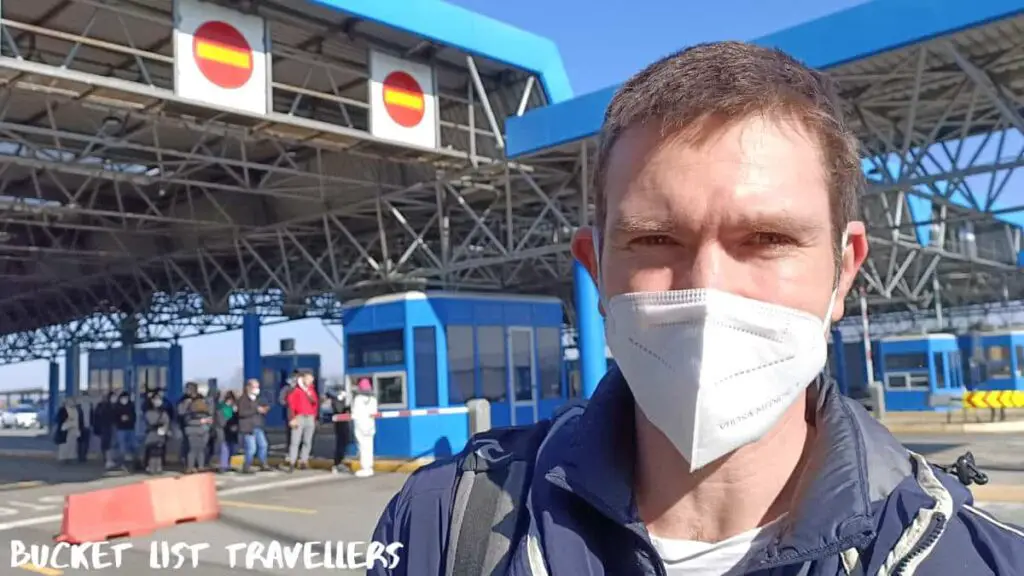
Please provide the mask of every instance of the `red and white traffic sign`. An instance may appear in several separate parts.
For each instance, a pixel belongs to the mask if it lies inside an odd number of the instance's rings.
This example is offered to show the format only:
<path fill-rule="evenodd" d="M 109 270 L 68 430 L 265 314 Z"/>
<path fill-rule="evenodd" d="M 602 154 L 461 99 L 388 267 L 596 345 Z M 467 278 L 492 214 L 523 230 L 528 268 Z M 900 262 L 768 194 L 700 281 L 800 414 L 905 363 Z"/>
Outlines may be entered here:
<path fill-rule="evenodd" d="M 370 51 L 370 97 L 371 101 L 370 130 L 374 136 L 401 144 L 427 148 L 436 148 L 438 144 L 436 97 L 434 93 L 434 73 L 431 67 L 374 51 Z"/>
<path fill-rule="evenodd" d="M 251 79 L 253 72 L 253 54 L 252 49 L 242 33 L 235 27 L 224 21 L 215 20 L 202 23 L 193 35 L 193 55 L 198 68 L 205 78 L 218 87 L 225 89 L 236 89 L 242 87 Z"/>
<path fill-rule="evenodd" d="M 261 17 L 245 14 L 220 6 L 196 0 L 175 0 L 175 90 L 178 95 L 204 104 L 260 114 L 268 112 L 270 78 L 267 49 L 267 24 Z"/>

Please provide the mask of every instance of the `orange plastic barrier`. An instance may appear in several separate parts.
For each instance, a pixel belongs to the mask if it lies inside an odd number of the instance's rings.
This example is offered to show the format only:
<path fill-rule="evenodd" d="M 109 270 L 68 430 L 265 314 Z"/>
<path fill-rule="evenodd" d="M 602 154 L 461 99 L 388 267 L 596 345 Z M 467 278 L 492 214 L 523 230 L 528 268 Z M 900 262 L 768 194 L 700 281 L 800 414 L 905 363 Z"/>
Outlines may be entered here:
<path fill-rule="evenodd" d="M 145 481 L 150 490 L 150 506 L 153 511 L 154 523 L 159 527 L 166 527 L 184 523 L 209 521 L 219 517 L 220 509 L 216 491 L 215 475 L 208 473 L 178 477 L 157 479 Z"/>
<path fill-rule="evenodd" d="M 77 544 L 145 535 L 158 529 L 185 523 L 209 521 L 219 517 L 220 511 L 214 474 L 207 473 L 180 477 L 154 479 L 118 487 L 66 496 L 60 533 L 55 540 L 71 544 Z"/>
<path fill-rule="evenodd" d="M 138 483 L 118 487 L 68 495 L 65 500 L 62 524 L 57 541 L 73 544 L 102 541 L 124 537 L 134 537 L 152 532 L 155 528 L 153 512 L 149 487 L 144 483 Z"/>

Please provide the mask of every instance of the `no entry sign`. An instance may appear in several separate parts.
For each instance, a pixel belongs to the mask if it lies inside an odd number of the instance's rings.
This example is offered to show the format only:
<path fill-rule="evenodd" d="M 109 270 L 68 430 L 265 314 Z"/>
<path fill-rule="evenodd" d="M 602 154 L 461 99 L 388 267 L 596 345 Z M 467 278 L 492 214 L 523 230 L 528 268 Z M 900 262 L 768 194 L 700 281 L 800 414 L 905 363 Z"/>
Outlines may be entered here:
<path fill-rule="evenodd" d="M 412 128 L 416 126 L 423 120 L 425 113 L 425 99 L 423 91 L 418 82 L 409 74 L 403 71 L 396 71 L 389 74 L 383 82 L 383 96 L 384 104 L 389 116 L 398 124 L 407 128 Z"/>
<path fill-rule="evenodd" d="M 197 66 L 206 79 L 220 88 L 233 89 L 243 86 L 249 81 L 253 73 L 253 52 L 245 37 L 237 28 L 223 21 L 208 21 L 197 28 L 193 36 L 193 53 Z"/>
<path fill-rule="evenodd" d="M 370 50 L 369 57 L 370 132 L 374 136 L 395 143 L 424 148 L 436 149 L 439 142 L 438 117 L 434 70 L 429 65 L 384 53 L 376 50 Z"/>

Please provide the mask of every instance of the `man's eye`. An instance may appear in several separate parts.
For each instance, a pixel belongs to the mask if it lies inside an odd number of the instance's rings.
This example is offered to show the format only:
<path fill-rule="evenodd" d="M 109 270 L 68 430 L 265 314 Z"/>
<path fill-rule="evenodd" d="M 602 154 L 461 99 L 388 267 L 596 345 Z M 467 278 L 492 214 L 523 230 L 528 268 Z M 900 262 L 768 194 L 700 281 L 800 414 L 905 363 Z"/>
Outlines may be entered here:
<path fill-rule="evenodd" d="M 672 244 L 672 240 L 670 237 L 661 235 L 655 235 L 653 236 L 644 236 L 634 239 L 631 243 L 635 245 L 646 246 L 660 246 Z"/>
<path fill-rule="evenodd" d="M 779 246 L 790 245 L 794 243 L 793 239 L 782 234 L 772 233 L 758 233 L 753 236 L 751 243 L 758 246 Z"/>

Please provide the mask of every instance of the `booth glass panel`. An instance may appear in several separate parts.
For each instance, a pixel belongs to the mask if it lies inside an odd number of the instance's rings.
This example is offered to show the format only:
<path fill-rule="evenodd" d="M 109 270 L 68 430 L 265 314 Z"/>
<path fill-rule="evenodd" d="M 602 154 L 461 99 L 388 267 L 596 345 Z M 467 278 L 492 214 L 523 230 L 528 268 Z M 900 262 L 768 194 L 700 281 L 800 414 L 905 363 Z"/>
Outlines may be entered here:
<path fill-rule="evenodd" d="M 408 404 L 406 378 L 406 374 L 401 372 L 393 372 L 391 373 L 378 373 L 373 375 L 373 384 L 379 407 L 382 409 L 405 409 Z"/>
<path fill-rule="evenodd" d="M 114 369 L 110 371 L 110 391 L 121 391 L 125 389 L 124 371 L 120 369 Z"/>
<path fill-rule="evenodd" d="M 481 382 L 481 388 L 482 396 L 492 402 L 508 402 L 507 385 L 505 336 L 503 327 L 497 326 L 484 326 L 477 328 L 476 333 Z"/>
<path fill-rule="evenodd" d="M 461 404 L 475 397 L 475 346 L 473 330 L 473 326 L 448 326 L 446 330 L 447 338 L 447 353 L 449 373 L 448 378 L 448 385 L 449 405 Z"/>
<path fill-rule="evenodd" d="M 929 367 L 927 354 L 923 353 L 886 353 L 884 356 L 884 367 L 886 372 L 900 372 L 906 370 L 928 370 Z"/>
<path fill-rule="evenodd" d="M 1024 346 L 1019 345 L 1015 347 L 1016 353 L 1016 362 L 1017 366 L 1016 371 L 1016 376 L 1019 378 L 1024 377 Z"/>
<path fill-rule="evenodd" d="M 1011 376 L 1010 355 L 1010 347 L 1006 345 L 994 345 L 986 348 L 986 356 L 987 374 L 988 378 L 1008 378 Z"/>
<path fill-rule="evenodd" d="M 540 384 L 541 399 L 557 399 L 562 398 L 561 365 L 561 337 L 559 328 L 537 328 L 536 331 Z"/>
<path fill-rule="evenodd" d="M 94 369 L 89 371 L 88 389 L 93 392 L 100 394 L 104 394 L 105 392 L 101 383 L 100 372 L 99 370 Z"/>
<path fill-rule="evenodd" d="M 403 330 L 392 330 L 383 332 L 349 335 L 346 340 L 347 350 L 347 364 L 349 368 L 364 368 L 378 366 L 392 366 L 404 364 L 405 360 L 404 339 Z"/>
<path fill-rule="evenodd" d="M 582 398 L 581 378 L 580 369 L 578 363 L 574 363 L 571 367 L 568 380 L 569 388 L 569 399 Z"/>
<path fill-rule="evenodd" d="M 533 335 L 531 328 L 509 328 L 508 344 L 509 348 L 509 358 L 511 367 L 510 382 L 515 401 L 526 403 L 534 401 L 534 382 Z"/>
<path fill-rule="evenodd" d="M 415 364 L 415 399 L 417 408 L 428 408 L 438 406 L 436 332 L 434 327 L 414 327 L 413 341 Z"/>
<path fill-rule="evenodd" d="M 945 368 L 946 368 L 944 360 L 946 352 L 936 352 L 933 354 L 935 375 L 935 389 L 943 389 L 947 387 Z"/>
<path fill-rule="evenodd" d="M 905 372 L 903 373 L 886 373 L 886 388 L 892 390 L 929 390 L 929 377 L 927 373 L 913 373 Z"/>

